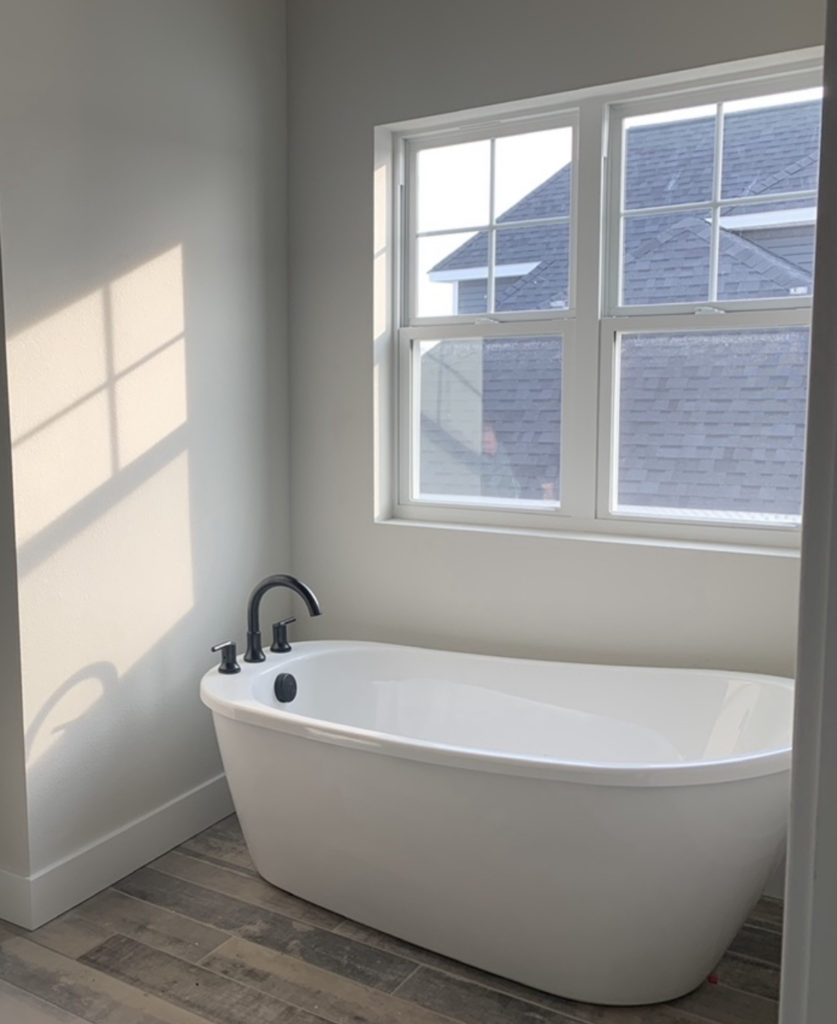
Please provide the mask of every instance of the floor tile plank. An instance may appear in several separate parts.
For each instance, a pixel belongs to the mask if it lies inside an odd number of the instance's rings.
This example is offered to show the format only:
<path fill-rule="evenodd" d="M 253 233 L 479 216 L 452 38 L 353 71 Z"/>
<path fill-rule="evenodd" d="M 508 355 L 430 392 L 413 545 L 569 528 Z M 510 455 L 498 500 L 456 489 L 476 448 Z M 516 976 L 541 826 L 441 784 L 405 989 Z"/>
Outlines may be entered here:
<path fill-rule="evenodd" d="M 451 1024 L 450 1018 L 343 978 L 296 959 L 240 939 L 234 938 L 207 957 L 202 965 L 227 977 L 233 978 L 313 1012 L 336 1024 Z"/>
<path fill-rule="evenodd" d="M 109 888 L 79 906 L 74 913 L 82 921 L 86 920 L 107 930 L 107 934 L 100 938 L 100 943 L 110 935 L 116 933 L 133 938 L 149 946 L 195 963 L 228 939 L 228 933 Z"/>
<path fill-rule="evenodd" d="M 781 933 L 783 929 L 784 905 L 783 901 L 776 898 L 763 896 L 754 907 L 748 918 L 748 924 L 770 929 Z"/>
<path fill-rule="evenodd" d="M 377 948 L 414 961 L 417 963 L 458 974 L 470 974 L 475 969 L 437 953 L 388 934 L 378 931 L 371 927 L 349 919 L 345 919 L 334 929 L 336 933 Z"/>
<path fill-rule="evenodd" d="M 296 921 L 279 914 L 155 871 L 145 867 L 115 885 L 120 891 L 177 912 L 193 919 L 296 957 L 382 991 L 391 991 L 411 973 L 415 965 L 410 961 L 326 930 Z"/>
<path fill-rule="evenodd" d="M 576 1024 L 578 1019 L 545 1006 L 529 1003 L 493 989 L 486 988 L 425 967 L 421 967 L 396 991 L 399 997 L 452 1018 L 464 1024 Z"/>
<path fill-rule="evenodd" d="M 677 1000 L 672 1004 L 718 1024 L 775 1024 L 778 1019 L 778 1006 L 775 1001 L 722 985 L 706 982 L 692 993 Z"/>
<path fill-rule="evenodd" d="M 15 988 L 0 979 L 0 1020 L 8 1024 L 87 1024 L 82 1019 L 56 1006 L 50 1004 L 20 989 Z"/>
<path fill-rule="evenodd" d="M 289 1005 L 274 997 L 144 945 L 124 936 L 114 936 L 85 956 L 82 961 L 124 982 L 142 987 L 180 1008 L 197 1013 L 207 1020 L 225 1024 L 321 1024 L 321 1018 Z"/>
<path fill-rule="evenodd" d="M 779 967 L 740 957 L 733 953 L 726 953 L 714 972 L 722 985 L 735 988 L 778 1001 L 780 984 L 780 971 Z"/>
<path fill-rule="evenodd" d="M 31 941 L 75 959 L 103 941 L 113 932 L 101 921 L 85 919 L 76 908 L 33 931 L 25 933 L 25 937 Z"/>
<path fill-rule="evenodd" d="M 782 939 L 781 934 L 771 929 L 766 929 L 749 924 L 745 924 L 733 940 L 729 948 L 732 952 L 742 956 L 778 967 L 780 967 Z"/>
<path fill-rule="evenodd" d="M 620 1024 L 695 1024 L 695 1017 L 680 1011 L 669 1010 L 666 1006 L 651 1006 L 635 1008 L 603 1007 L 580 1003 L 530 988 L 518 982 L 495 975 L 410 944 L 355 922 L 347 921 L 336 929 L 338 933 L 353 937 L 414 960 L 424 966 L 477 986 L 476 995 L 482 1000 L 481 989 L 485 988 L 521 1001 L 534 1003 L 538 1006 L 589 1024 L 609 1023 Z"/>
<path fill-rule="evenodd" d="M 25 929 L 4 920 L 0 920 L 0 942 L 6 939 L 18 936 L 25 933 Z"/>
<path fill-rule="evenodd" d="M 204 860 L 195 858 L 173 850 L 147 865 L 152 869 L 259 906 L 276 911 L 288 917 L 328 929 L 333 929 L 343 921 L 343 917 L 285 892 L 270 884 L 260 877 L 254 878 Z"/>
<path fill-rule="evenodd" d="M 15 938 L 0 945 L 0 976 L 7 982 L 93 1024 L 206 1024 L 206 1019 L 105 974 L 91 967 L 22 938 Z"/>
<path fill-rule="evenodd" d="M 226 818 L 181 844 L 177 849 L 190 855 L 203 858 L 212 863 L 217 863 L 258 877 L 248 851 L 236 815 Z"/>

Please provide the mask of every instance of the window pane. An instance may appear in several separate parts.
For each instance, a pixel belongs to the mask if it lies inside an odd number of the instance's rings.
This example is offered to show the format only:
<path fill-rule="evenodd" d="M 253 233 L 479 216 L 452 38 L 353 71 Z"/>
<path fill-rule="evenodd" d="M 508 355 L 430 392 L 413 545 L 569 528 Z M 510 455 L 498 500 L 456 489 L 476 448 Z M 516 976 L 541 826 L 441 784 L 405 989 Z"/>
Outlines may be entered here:
<path fill-rule="evenodd" d="M 495 312 L 569 308 L 569 294 L 570 230 L 568 224 L 496 230 L 496 265 Z"/>
<path fill-rule="evenodd" d="M 807 328 L 622 335 L 620 343 L 618 394 L 619 407 L 616 511 L 769 521 L 798 521 L 801 510 L 809 335 Z"/>
<path fill-rule="evenodd" d="M 711 228 L 711 211 L 707 209 L 685 213 L 629 217 L 624 219 L 622 282 L 622 304 L 629 305 L 708 301 L 709 283 Z"/>
<path fill-rule="evenodd" d="M 786 94 L 724 104 L 722 197 L 727 198 L 793 192 L 817 188 L 821 115 L 821 90 L 806 90 Z"/>
<path fill-rule="evenodd" d="M 416 291 L 416 316 L 447 316 L 458 312 L 459 294 L 459 280 L 486 278 L 488 255 L 485 235 L 455 233 L 419 238 L 417 242 Z M 485 298 L 480 309 L 479 301 L 470 296 L 470 312 L 486 312 Z M 464 262 L 478 266 L 463 266 Z"/>
<path fill-rule="evenodd" d="M 625 210 L 709 201 L 712 197 L 716 106 L 708 106 L 628 118 L 624 122 L 624 194 Z"/>
<path fill-rule="evenodd" d="M 569 215 L 571 207 L 571 187 L 572 129 L 568 127 L 499 138 L 495 142 L 495 216 L 501 222 L 537 219 Z"/>
<path fill-rule="evenodd" d="M 531 501 L 557 504 L 559 489 L 562 345 L 560 336 L 424 341 L 417 343 L 419 384 L 419 496 L 459 498 L 487 505 Z"/>
<path fill-rule="evenodd" d="M 807 296 L 812 294 L 815 229 L 813 207 L 810 202 L 803 207 L 791 208 L 785 203 L 721 208 L 720 225 L 718 299 L 749 299 L 767 297 Z"/>
<path fill-rule="evenodd" d="M 420 150 L 417 155 L 417 228 L 419 232 L 460 228 L 487 224 L 489 219 L 490 141 L 483 140 L 455 145 Z"/>

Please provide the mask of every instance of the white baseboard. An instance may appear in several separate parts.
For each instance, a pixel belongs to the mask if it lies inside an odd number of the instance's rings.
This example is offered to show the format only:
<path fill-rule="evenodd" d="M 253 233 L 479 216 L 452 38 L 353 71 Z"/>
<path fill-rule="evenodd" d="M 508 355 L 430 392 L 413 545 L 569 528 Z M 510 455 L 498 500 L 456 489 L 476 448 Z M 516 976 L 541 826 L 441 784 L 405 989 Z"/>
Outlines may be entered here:
<path fill-rule="evenodd" d="M 225 776 L 221 774 L 29 877 L 22 877 L 0 869 L 0 917 L 28 929 L 35 929 L 231 813 L 233 808 Z"/>
<path fill-rule="evenodd" d="M 0 919 L 26 926 L 30 918 L 30 880 L 26 877 L 4 870 L 0 868 Z"/>

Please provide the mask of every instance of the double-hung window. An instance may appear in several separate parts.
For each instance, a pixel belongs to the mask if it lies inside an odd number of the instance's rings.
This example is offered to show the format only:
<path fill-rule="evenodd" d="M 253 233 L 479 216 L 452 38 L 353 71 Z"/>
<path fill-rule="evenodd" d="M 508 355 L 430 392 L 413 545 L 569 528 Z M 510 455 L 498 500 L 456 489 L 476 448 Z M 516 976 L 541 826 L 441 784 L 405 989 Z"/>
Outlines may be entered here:
<path fill-rule="evenodd" d="M 400 517 L 565 530 L 794 544 L 800 522 L 821 103 L 817 67 L 798 63 L 778 71 L 752 67 L 729 74 L 603 90 L 445 122 L 394 131 L 396 270 L 395 279 L 398 433 L 395 506 Z"/>

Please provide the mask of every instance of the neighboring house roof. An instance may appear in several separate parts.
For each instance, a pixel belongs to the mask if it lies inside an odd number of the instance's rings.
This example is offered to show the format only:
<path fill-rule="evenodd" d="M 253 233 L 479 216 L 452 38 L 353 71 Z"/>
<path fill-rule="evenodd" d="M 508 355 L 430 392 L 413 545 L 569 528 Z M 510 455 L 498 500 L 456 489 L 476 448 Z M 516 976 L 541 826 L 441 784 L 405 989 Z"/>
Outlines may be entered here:
<path fill-rule="evenodd" d="M 694 337 L 646 335 L 636 336 L 623 348 L 621 361 L 619 505 L 689 507 L 729 511 L 759 511 L 785 515 L 799 514 L 802 479 L 808 360 L 807 329 L 785 329 L 743 336 L 718 332 L 696 343 Z"/>
<path fill-rule="evenodd" d="M 634 334 L 622 344 L 619 402 L 620 431 L 618 504 L 798 515 L 802 480 L 808 360 L 807 328 L 792 328 L 741 334 L 720 329 L 702 336 Z M 484 486 L 493 460 L 480 454 L 480 420 L 472 438 L 462 435 L 462 423 L 473 423 L 473 398 L 481 398 L 483 416 L 492 426 L 517 477 L 520 498 L 543 498 L 545 485 L 559 483 L 563 353 L 554 340 L 539 337 L 445 342 L 423 358 L 436 362 L 449 376 L 443 412 L 431 408 L 422 413 L 422 491 L 443 494 L 497 494 Z M 481 364 L 481 391 L 466 384 Z M 456 376 L 461 385 L 458 395 L 448 384 Z"/>
<path fill-rule="evenodd" d="M 621 356 L 619 505 L 653 506 L 798 514 L 800 505 L 808 357 L 807 329 L 737 333 L 719 328 L 697 343 L 694 336 L 633 335 Z M 771 201 L 772 196 L 817 188 L 820 102 L 729 114 L 724 123 L 723 197 L 764 196 L 765 202 L 722 209 L 718 286 L 720 299 L 772 297 L 808 293 L 812 284 L 813 222 L 804 212 L 815 204 L 813 198 Z M 544 484 L 557 479 L 560 459 L 561 351 L 551 340 L 523 338 L 442 344 L 426 357 L 455 373 L 455 365 L 481 366 L 482 416 L 493 425 L 516 472 L 522 497 L 540 498 Z M 568 300 L 569 236 L 565 226 L 513 228 L 514 221 L 567 214 L 571 200 L 571 170 L 566 166 L 498 218 L 496 265 L 537 263 L 526 275 L 496 281 L 496 305 L 502 311 L 561 307 Z M 679 214 L 636 216 L 626 221 L 623 289 L 625 303 L 700 302 L 707 298 L 711 226 L 701 210 Z M 632 127 L 626 163 L 625 196 L 628 209 L 703 201 L 711 195 L 715 130 L 713 118 Z M 457 423 L 466 421 L 474 402 L 465 389 L 459 398 L 449 396 L 443 414 L 424 415 L 422 488 L 425 492 L 463 493 L 461 470 L 467 462 L 477 495 L 482 457 L 457 433 Z M 435 266 L 431 273 L 487 266 L 487 234 L 479 233 Z M 786 225 L 760 227 L 744 214 L 799 209 Z M 471 281 L 470 301 L 480 301 Z"/>
<path fill-rule="evenodd" d="M 705 302 L 709 268 L 711 227 L 705 218 L 688 213 L 666 229 L 657 230 L 656 225 L 641 244 L 634 244 L 626 255 L 624 271 L 624 301 L 628 304 L 647 302 Z M 772 297 L 807 293 L 811 285 L 811 273 L 762 247 L 750 239 L 723 230 L 720 234 L 718 294 L 723 299 Z"/>
<path fill-rule="evenodd" d="M 724 126 L 722 195 L 735 199 L 763 194 L 766 203 L 724 208 L 724 216 L 813 205 L 811 200 L 766 201 L 775 194 L 816 189 L 821 108 L 818 101 L 726 115 Z M 517 221 L 570 214 L 572 170 L 568 164 L 499 216 L 495 260 L 497 266 L 537 261 L 538 266 L 506 288 L 501 280 L 497 286 L 497 309 L 506 310 L 557 308 L 567 303 L 569 234 L 564 226 L 513 228 Z M 715 135 L 714 118 L 701 118 L 631 128 L 625 173 L 626 208 L 632 210 L 711 199 Z M 695 269 L 692 281 L 681 285 L 688 302 L 706 298 L 708 235 L 701 238 L 694 227 L 689 251 L 686 236 L 672 234 L 672 215 L 630 219 L 626 236 L 626 264 L 637 258 L 637 249 L 650 260 L 649 241 L 659 247 L 658 260 L 684 260 Z M 782 247 L 783 233 L 766 235 L 760 246 L 757 231 L 736 232 L 721 228 L 722 246 L 726 248 L 724 272 L 726 297 L 789 294 L 780 290 L 777 266 L 769 260 L 757 262 L 755 249 L 775 254 L 774 246 Z M 487 234 L 481 231 L 432 268 L 431 273 L 487 266 Z M 791 273 L 787 288 L 811 287 L 810 254 L 795 266 L 805 279 Z M 650 280 L 645 291 L 636 282 L 629 300 L 634 303 L 668 301 L 655 291 Z M 759 287 L 755 279 L 763 269 L 771 283 Z M 745 294 L 744 281 L 756 290 Z M 797 250 L 810 248 L 797 239 Z"/>

